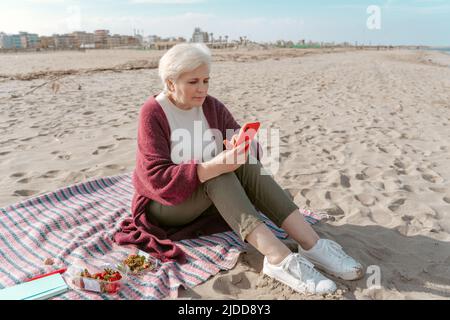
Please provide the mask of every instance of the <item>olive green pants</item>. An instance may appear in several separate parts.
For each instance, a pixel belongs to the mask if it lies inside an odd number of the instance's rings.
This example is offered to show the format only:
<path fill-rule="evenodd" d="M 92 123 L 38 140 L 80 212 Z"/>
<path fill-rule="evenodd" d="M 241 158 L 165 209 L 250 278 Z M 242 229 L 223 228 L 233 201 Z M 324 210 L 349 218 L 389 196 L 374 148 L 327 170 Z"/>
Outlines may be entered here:
<path fill-rule="evenodd" d="M 236 170 L 216 177 L 205 182 L 185 201 L 179 205 L 171 206 L 164 205 L 152 200 L 146 208 L 146 213 L 150 220 L 155 220 L 162 225 L 169 227 L 181 226 L 190 223 L 201 215 L 220 214 L 235 232 L 245 241 L 247 237 L 262 221 L 257 209 L 263 213 L 279 227 L 288 216 L 298 207 L 291 198 L 278 184 L 271 175 L 263 174 L 264 170 L 260 162 L 253 158 L 253 165 L 248 161 Z"/>

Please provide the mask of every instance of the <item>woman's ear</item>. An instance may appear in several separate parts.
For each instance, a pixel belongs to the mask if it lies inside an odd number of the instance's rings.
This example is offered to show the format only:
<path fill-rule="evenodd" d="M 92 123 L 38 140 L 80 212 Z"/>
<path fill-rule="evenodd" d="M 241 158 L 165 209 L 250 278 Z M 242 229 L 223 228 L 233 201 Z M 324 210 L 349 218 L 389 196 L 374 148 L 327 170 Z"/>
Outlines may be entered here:
<path fill-rule="evenodd" d="M 172 81 L 173 80 L 167 80 L 167 85 L 168 89 L 170 92 L 174 92 L 175 91 L 174 89 L 174 85 Z"/>

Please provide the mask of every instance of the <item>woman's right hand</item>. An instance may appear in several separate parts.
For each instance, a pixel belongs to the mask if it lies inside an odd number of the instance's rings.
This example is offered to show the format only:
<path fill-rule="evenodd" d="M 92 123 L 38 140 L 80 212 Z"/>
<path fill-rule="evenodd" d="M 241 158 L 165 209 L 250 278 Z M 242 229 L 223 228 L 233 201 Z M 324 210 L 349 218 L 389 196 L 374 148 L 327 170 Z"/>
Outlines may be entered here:
<path fill-rule="evenodd" d="M 249 151 L 245 152 L 245 147 L 248 146 L 249 142 L 245 142 L 237 146 L 235 146 L 226 140 L 224 142 L 226 149 L 207 162 L 200 163 L 197 168 L 198 175 L 200 182 L 204 182 L 222 174 L 235 171 L 237 169 L 246 162 L 249 154 Z"/>
<path fill-rule="evenodd" d="M 234 136 L 229 143 L 229 140 L 224 140 L 226 150 L 224 150 L 211 160 L 213 164 L 218 166 L 222 166 L 222 173 L 232 172 L 239 168 L 243 164 L 246 162 L 249 154 L 248 152 L 245 152 L 245 148 L 250 143 L 246 142 L 241 144 L 237 146 L 234 146 Z"/>

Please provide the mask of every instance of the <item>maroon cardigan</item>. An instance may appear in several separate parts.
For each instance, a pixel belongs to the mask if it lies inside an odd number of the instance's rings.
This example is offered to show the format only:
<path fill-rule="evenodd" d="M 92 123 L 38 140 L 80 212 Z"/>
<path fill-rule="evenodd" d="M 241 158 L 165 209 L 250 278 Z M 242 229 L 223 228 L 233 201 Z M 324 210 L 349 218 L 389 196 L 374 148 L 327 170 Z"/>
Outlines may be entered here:
<path fill-rule="evenodd" d="M 198 178 L 197 171 L 197 165 L 193 162 L 178 164 L 173 163 L 170 156 L 170 126 L 162 108 L 156 100 L 156 95 L 149 98 L 141 108 L 139 118 L 137 143 L 136 164 L 132 179 L 135 190 L 131 205 L 132 217 L 124 220 L 121 224 L 121 230 L 114 235 L 114 240 L 119 244 L 134 244 L 162 261 L 175 260 L 181 262 L 185 261 L 184 253 L 172 241 L 199 237 L 197 236 L 222 232 L 230 229 L 221 216 L 201 216 L 189 224 L 179 228 L 164 229 L 155 221 L 149 221 L 145 213 L 145 208 L 148 203 L 153 200 L 165 205 L 173 206 L 181 203 L 188 199 L 201 183 Z M 238 130 L 240 126 L 235 120 L 227 108 L 217 99 L 208 95 L 203 104 L 203 111 L 211 129 L 219 129 L 224 138 L 232 138 L 226 136 L 226 129 Z M 258 144 L 257 158 L 260 158 L 261 150 Z"/>

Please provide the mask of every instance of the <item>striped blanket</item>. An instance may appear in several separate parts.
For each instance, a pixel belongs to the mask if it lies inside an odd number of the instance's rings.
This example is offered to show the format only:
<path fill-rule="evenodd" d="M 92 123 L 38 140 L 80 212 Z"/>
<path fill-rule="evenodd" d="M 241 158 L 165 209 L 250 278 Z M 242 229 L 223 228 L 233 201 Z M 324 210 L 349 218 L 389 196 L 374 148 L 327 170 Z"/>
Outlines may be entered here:
<path fill-rule="evenodd" d="M 131 246 L 119 246 L 113 242 L 112 237 L 120 228 L 121 220 L 129 215 L 133 189 L 130 173 L 122 175 L 100 178 L 73 185 L 14 204 L 0 209 L 0 289 L 20 283 L 29 278 L 65 266 L 88 264 L 92 261 L 106 262 L 120 260 L 129 255 Z M 137 277 L 128 277 L 123 289 L 116 295 L 98 294 L 85 291 L 71 290 L 54 298 L 59 299 L 147 299 L 177 298 L 179 286 L 191 288 L 205 281 L 222 270 L 228 270 L 234 267 L 241 252 L 245 251 L 245 245 L 233 231 L 176 242 L 187 255 L 187 263 L 181 265 L 175 262 L 163 263 L 156 272 Z M 301 209 L 307 221 L 312 224 L 319 220 L 320 216 L 306 209 Z M 280 239 L 287 238 L 286 234 L 263 216 L 267 224 Z M 48 258 L 52 258 L 55 263 L 49 266 L 43 262 Z"/>

